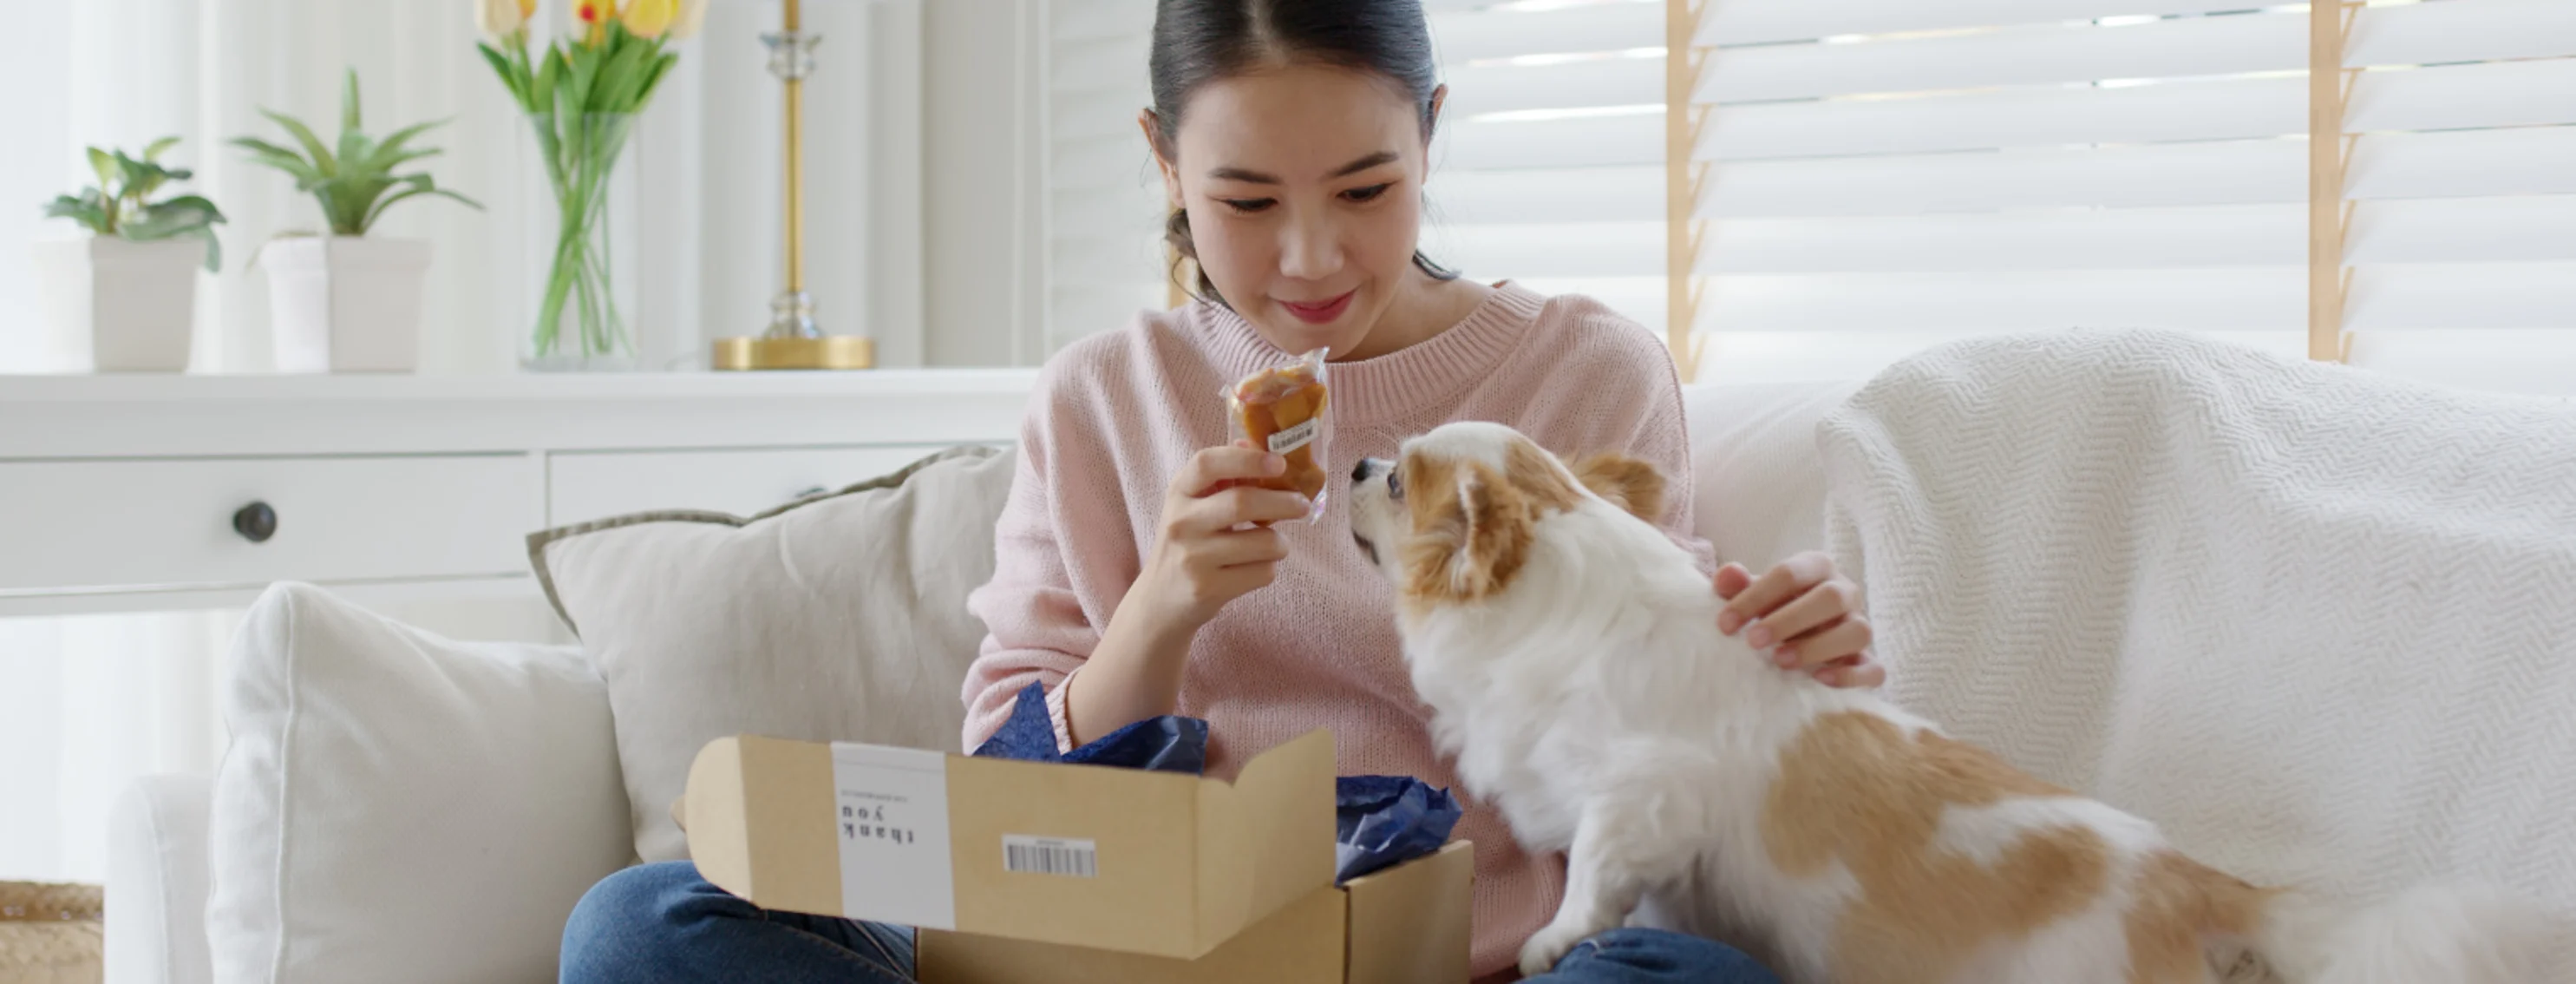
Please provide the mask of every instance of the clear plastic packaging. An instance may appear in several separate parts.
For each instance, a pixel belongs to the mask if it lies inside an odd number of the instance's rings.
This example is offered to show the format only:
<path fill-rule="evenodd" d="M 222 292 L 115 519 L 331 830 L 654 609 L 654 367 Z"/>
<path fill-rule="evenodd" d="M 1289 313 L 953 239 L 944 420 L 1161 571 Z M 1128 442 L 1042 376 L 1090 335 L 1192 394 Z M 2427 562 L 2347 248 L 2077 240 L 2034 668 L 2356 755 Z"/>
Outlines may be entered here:
<path fill-rule="evenodd" d="M 1299 492 L 1310 499 L 1309 523 L 1323 516 L 1328 500 L 1332 429 L 1328 406 L 1328 351 L 1319 349 L 1288 365 L 1255 373 L 1238 382 L 1226 395 L 1233 438 L 1248 441 L 1288 460 L 1284 475 L 1251 483 L 1259 487 Z"/>

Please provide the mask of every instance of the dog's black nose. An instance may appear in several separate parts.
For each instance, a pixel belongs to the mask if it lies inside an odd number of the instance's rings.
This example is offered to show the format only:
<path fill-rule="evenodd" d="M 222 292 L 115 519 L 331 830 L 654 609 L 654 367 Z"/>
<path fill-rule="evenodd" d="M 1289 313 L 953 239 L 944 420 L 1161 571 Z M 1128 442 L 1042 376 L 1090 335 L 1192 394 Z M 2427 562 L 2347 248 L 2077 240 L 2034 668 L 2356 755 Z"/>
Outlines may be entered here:
<path fill-rule="evenodd" d="M 1354 483 L 1364 483 L 1370 477 L 1373 461 L 1372 459 L 1362 458 L 1354 468 L 1351 476 Z"/>

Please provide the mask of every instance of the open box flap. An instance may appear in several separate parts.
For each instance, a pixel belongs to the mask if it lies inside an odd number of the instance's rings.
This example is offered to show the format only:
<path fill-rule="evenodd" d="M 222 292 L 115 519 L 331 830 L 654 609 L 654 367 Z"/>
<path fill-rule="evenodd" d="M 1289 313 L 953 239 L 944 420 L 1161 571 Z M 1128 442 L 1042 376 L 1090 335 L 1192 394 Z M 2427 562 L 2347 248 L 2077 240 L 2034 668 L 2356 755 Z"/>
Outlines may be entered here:
<path fill-rule="evenodd" d="M 687 789 L 704 793 L 686 797 L 681 805 L 691 856 L 702 877 L 720 888 L 775 908 L 838 914 L 842 900 L 837 867 L 799 863 L 795 858 L 836 858 L 830 821 L 833 791 L 829 746 L 743 735 L 713 740 L 692 762 Z M 811 822 L 780 824 L 773 818 L 811 816 Z"/>
<path fill-rule="evenodd" d="M 1185 959 L 1203 955 L 1244 928 L 1333 882 L 1333 751 L 1330 732 L 1316 731 L 1255 757 L 1233 784 L 1183 774 L 937 755 L 925 752 L 739 736 L 713 740 L 692 763 L 689 792 L 681 805 L 692 853 L 708 881 L 764 907 Z M 900 814 L 879 816 L 879 840 L 845 838 L 837 811 L 852 794 Z M 879 861 L 854 859 L 845 885 L 844 849 L 889 852 L 904 859 L 887 886 L 860 881 Z M 846 770 L 855 763 L 915 777 L 883 791 Z M 926 892 L 913 883 L 925 878 L 947 881 Z M 919 920 L 871 911 L 892 906 Z"/>
<path fill-rule="evenodd" d="M 1245 766 L 1232 785 L 1211 782 L 1201 787 L 1200 870 L 1201 899 L 1198 928 L 1203 951 L 1315 890 L 1333 884 L 1335 743 L 1329 731 L 1317 730 L 1261 753 Z"/>

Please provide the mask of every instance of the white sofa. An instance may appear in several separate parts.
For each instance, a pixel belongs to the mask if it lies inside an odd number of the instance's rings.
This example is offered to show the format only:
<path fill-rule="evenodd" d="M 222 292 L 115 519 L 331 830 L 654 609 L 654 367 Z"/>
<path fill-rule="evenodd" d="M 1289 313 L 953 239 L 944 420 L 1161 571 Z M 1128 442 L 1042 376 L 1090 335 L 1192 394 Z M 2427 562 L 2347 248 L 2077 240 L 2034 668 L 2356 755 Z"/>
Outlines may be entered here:
<path fill-rule="evenodd" d="M 615 746 L 563 724 L 606 720 L 607 690 L 560 680 L 556 686 L 514 689 L 505 721 L 486 719 L 482 732 L 534 731 L 552 736 L 499 766 L 486 754 L 490 795 L 515 797 L 513 822 L 546 832 L 546 844 L 495 845 L 489 831 L 387 839 L 385 873 L 360 871 L 293 873 L 288 862 L 296 840 L 285 831 L 260 831 L 263 817 L 225 814 L 208 776 L 148 776 L 123 795 L 111 824 L 107 977 L 111 984 L 199 984 L 243 975 L 217 972 L 208 921 L 210 831 L 225 830 L 276 842 L 254 858 L 281 871 L 282 891 L 349 898 L 330 915 L 347 920 L 400 920 L 419 931 L 400 954 L 382 954 L 368 978 L 381 981 L 551 981 L 546 945 L 572 904 L 563 885 L 578 883 L 582 863 L 629 856 L 623 795 L 616 792 Z M 1821 544 L 1824 479 L 1814 441 L 1814 424 L 1855 387 L 1849 382 L 1696 388 L 1689 394 L 1699 525 L 1724 558 L 1760 565 Z M 289 658 L 271 635 L 247 631 L 235 656 L 236 676 L 228 721 L 252 698 L 238 692 L 261 687 L 265 665 Z M 452 804 L 459 817 L 439 818 L 435 801 L 406 813 L 426 831 L 489 825 L 491 803 L 470 797 Z M 382 775 L 335 793 L 353 802 L 418 796 L 404 775 Z M 577 647 L 523 646 L 504 651 L 507 659 L 582 666 Z M 387 719 L 383 741 L 420 741 L 418 722 Z M 499 917 L 521 927 L 513 939 L 495 939 L 486 928 Z M 887 699 L 955 700 L 953 681 L 933 692 Z M 449 963 L 425 957 L 440 953 L 481 957 Z M 527 892 L 521 887 L 542 879 L 547 890 Z M 366 886 L 379 878 L 403 883 Z"/>
<path fill-rule="evenodd" d="M 1699 530 L 1723 557 L 1761 566 L 1826 540 L 1870 592 L 1896 678 L 1893 695 L 2035 772 L 2153 817 L 2179 843 L 2208 860 L 2265 882 L 2371 896 L 2434 877 L 2494 880 L 2540 897 L 2559 918 L 2558 961 L 2576 968 L 2576 853 L 2565 838 L 2576 736 L 2562 725 L 2576 695 L 2576 621 L 2559 604 L 2576 581 L 2576 405 L 2497 401 L 2356 378 L 2160 335 L 2007 339 L 1952 347 L 1884 374 L 1855 400 L 1850 382 L 1699 388 L 1688 395 Z M 593 655 L 575 647 L 452 643 L 304 587 L 278 587 L 260 601 L 236 644 L 225 717 L 233 739 L 219 777 L 163 776 L 142 781 L 111 819 L 108 978 L 118 984 L 259 981 L 261 984 L 551 981 L 562 923 L 584 889 L 634 857 L 668 792 L 622 764 L 618 749 L 638 733 L 673 731 L 667 718 L 714 707 L 706 689 L 753 677 L 784 682 L 737 707 L 724 729 L 791 728 L 790 704 L 863 712 L 828 729 L 878 728 L 907 710 L 951 712 L 977 630 L 970 619 L 945 619 L 943 643 L 915 627 L 892 632 L 894 652 L 747 672 L 749 653 L 703 664 L 695 656 L 781 622 L 763 595 L 710 589 L 664 559 L 601 564 L 657 574 L 627 582 L 684 589 L 683 598 L 745 604 L 733 622 L 686 613 L 647 632 L 655 640 L 723 627 L 650 664 L 711 670 L 655 710 L 612 713 L 626 612 L 667 613 L 669 599 L 604 602 Z M 886 561 L 900 571 L 868 583 L 939 600 L 908 613 L 956 612 L 973 571 L 944 560 L 939 545 L 988 525 L 960 493 L 923 493 L 950 506 L 920 542 L 860 539 L 885 549 L 843 549 L 828 540 L 867 524 L 756 525 L 746 535 L 784 537 L 793 528 L 823 557 Z M 2366 492 L 2383 519 L 2325 549 L 2288 534 L 2345 521 Z M 2224 466 L 2191 497 L 2148 480 L 2194 461 Z M 889 672 L 861 698 L 819 681 L 830 667 Z M 2191 601 L 2186 617 L 2130 617 L 2138 598 L 2169 595 Z M 2444 648 L 2369 620 L 2458 625 Z M 954 732 L 951 726 L 862 739 L 924 745 Z M 846 620 L 851 592 L 836 585 L 811 595 Z M 2494 618 L 2497 597 L 2525 597 L 2513 618 Z M 634 764 L 667 757 L 648 745 L 623 757 Z M 2287 500 L 2325 505 L 2262 515 Z"/>

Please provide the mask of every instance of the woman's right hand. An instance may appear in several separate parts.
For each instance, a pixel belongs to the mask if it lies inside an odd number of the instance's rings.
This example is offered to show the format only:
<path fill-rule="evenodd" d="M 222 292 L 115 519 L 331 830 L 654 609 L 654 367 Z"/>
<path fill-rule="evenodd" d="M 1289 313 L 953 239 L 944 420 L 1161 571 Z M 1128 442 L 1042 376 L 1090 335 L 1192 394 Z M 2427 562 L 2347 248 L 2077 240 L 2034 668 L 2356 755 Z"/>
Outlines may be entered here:
<path fill-rule="evenodd" d="M 1148 635 L 1193 634 L 1233 600 L 1272 583 L 1288 549 L 1283 536 L 1269 524 L 1306 517 L 1311 503 L 1299 493 L 1258 488 L 1245 483 L 1284 474 L 1285 460 L 1240 441 L 1236 445 L 1203 449 L 1188 461 L 1168 486 L 1160 527 L 1122 610 L 1135 603 L 1159 625 Z"/>
<path fill-rule="evenodd" d="M 1153 716 L 1174 713 L 1194 636 L 1228 603 L 1271 583 L 1287 550 L 1283 536 L 1267 524 L 1307 516 L 1308 500 L 1298 493 L 1262 489 L 1241 483 L 1284 474 L 1285 462 L 1246 443 L 1198 451 L 1169 485 L 1161 520 L 1138 576 L 1116 608 L 1100 642 L 1077 675 L 1063 683 L 1067 731 L 1076 745 Z"/>

